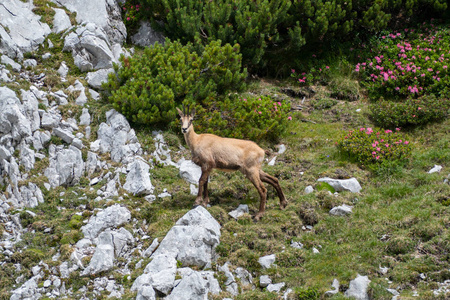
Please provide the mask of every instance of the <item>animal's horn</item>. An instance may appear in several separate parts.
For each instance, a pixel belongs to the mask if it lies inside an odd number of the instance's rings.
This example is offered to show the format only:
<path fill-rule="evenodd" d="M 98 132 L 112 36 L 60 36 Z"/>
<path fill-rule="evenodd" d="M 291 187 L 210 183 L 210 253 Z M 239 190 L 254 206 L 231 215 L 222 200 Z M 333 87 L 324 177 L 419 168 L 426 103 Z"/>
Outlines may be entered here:
<path fill-rule="evenodd" d="M 190 105 L 188 105 L 187 108 L 187 115 L 189 115 Z"/>
<path fill-rule="evenodd" d="M 182 105 L 183 111 L 183 115 L 186 115 L 185 105 L 184 104 Z"/>

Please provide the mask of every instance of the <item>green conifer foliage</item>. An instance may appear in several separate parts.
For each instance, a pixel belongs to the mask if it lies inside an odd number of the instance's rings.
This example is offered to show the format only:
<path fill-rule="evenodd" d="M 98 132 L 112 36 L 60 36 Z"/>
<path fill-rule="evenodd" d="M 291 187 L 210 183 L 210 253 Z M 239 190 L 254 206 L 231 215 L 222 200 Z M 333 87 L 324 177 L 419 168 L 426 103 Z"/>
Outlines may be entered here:
<path fill-rule="evenodd" d="M 412 22 L 421 16 L 428 17 L 437 17 L 448 10 L 448 0 L 334 0 L 330 1 L 320 0 L 210 0 L 206 1 L 194 0 L 140 0 L 150 13 L 150 17 L 154 25 L 162 29 L 167 36 L 173 39 L 178 39 L 184 43 L 197 41 L 205 44 L 213 40 L 220 40 L 231 44 L 240 43 L 243 56 L 243 64 L 253 70 L 258 70 L 272 66 L 279 66 L 283 58 L 287 61 L 292 60 L 292 56 L 299 55 L 305 44 L 310 49 L 316 49 L 318 44 L 339 40 L 348 40 L 366 33 L 381 30 L 392 24 Z"/>
<path fill-rule="evenodd" d="M 239 90 L 243 89 L 246 70 L 241 70 L 241 55 L 239 51 L 239 45 L 232 46 L 228 44 L 221 46 L 221 41 L 214 41 L 205 46 L 202 52 L 198 54 L 189 42 L 185 47 L 178 41 L 172 42 L 167 39 L 164 45 L 157 43 L 153 46 L 145 49 L 143 55 L 127 58 L 121 57 L 121 65 L 114 65 L 115 73 L 110 74 L 108 82 L 103 86 L 110 94 L 109 101 L 113 104 L 115 109 L 121 112 L 132 122 L 144 124 L 167 124 L 176 119 L 175 107 L 184 102 L 190 103 L 194 102 L 204 106 L 228 91 Z"/>

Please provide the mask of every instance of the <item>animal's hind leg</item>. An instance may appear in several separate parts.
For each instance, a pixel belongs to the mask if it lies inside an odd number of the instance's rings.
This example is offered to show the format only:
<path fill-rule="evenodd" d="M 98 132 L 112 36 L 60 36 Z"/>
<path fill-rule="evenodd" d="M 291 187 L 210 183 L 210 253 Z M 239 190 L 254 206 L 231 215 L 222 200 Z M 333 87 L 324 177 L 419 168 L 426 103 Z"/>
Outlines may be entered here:
<path fill-rule="evenodd" d="M 253 184 L 258 191 L 258 192 L 260 196 L 260 205 L 258 213 L 255 216 L 255 221 L 257 221 L 261 219 L 265 212 L 266 199 L 267 195 L 267 190 L 263 184 L 260 178 L 258 170 L 254 170 L 246 174 L 248 178 Z"/>
<path fill-rule="evenodd" d="M 203 206 L 205 206 L 205 207 L 209 204 L 208 187 L 207 189 L 209 177 L 209 175 L 206 179 L 205 184 L 204 182 L 203 193 Z"/>
<path fill-rule="evenodd" d="M 265 182 L 271 185 L 276 189 L 278 196 L 280 200 L 280 208 L 283 209 L 287 206 L 287 201 L 282 190 L 278 180 L 277 178 L 268 174 L 261 170 L 260 169 L 259 174 L 260 178 L 262 182 Z"/>

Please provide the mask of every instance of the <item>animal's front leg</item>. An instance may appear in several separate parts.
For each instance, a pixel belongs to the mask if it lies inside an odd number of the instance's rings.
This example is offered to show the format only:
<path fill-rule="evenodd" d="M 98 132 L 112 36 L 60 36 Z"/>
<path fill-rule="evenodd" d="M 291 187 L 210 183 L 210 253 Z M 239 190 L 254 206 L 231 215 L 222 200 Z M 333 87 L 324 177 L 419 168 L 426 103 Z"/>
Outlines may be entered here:
<path fill-rule="evenodd" d="M 206 206 L 203 201 L 203 196 L 205 188 L 206 187 L 207 189 L 207 184 L 205 185 L 207 182 L 210 171 L 209 169 L 203 169 L 202 167 L 202 174 L 199 181 L 199 185 L 198 194 L 194 204 L 195 207 L 199 205 L 201 205 Z"/>

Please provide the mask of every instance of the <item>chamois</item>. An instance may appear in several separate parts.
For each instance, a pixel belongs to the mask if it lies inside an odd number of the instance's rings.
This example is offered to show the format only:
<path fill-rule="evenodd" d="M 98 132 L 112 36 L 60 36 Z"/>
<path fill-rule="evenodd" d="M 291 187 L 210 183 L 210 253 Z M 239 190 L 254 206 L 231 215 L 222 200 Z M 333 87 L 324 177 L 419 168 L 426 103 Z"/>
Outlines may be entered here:
<path fill-rule="evenodd" d="M 278 179 L 262 171 L 261 167 L 264 157 L 265 151 L 252 141 L 237 139 L 220 137 L 212 134 L 196 134 L 192 124 L 196 110 L 194 108 L 190 114 L 188 105 L 187 109 L 183 106 L 183 112 L 178 107 L 177 110 L 181 119 L 181 130 L 184 135 L 185 140 L 191 151 L 193 162 L 201 167 L 202 174 L 199 181 L 199 187 L 194 206 L 202 205 L 206 207 L 209 202 L 208 192 L 207 188 L 209 175 L 213 168 L 219 169 L 225 171 L 234 171 L 238 170 L 244 174 L 253 184 L 256 188 L 260 196 L 260 205 L 258 213 L 254 217 L 257 222 L 264 214 L 267 194 L 267 190 L 263 182 L 270 184 L 276 189 L 280 202 L 281 209 L 286 208 L 287 202 L 280 185 Z"/>

